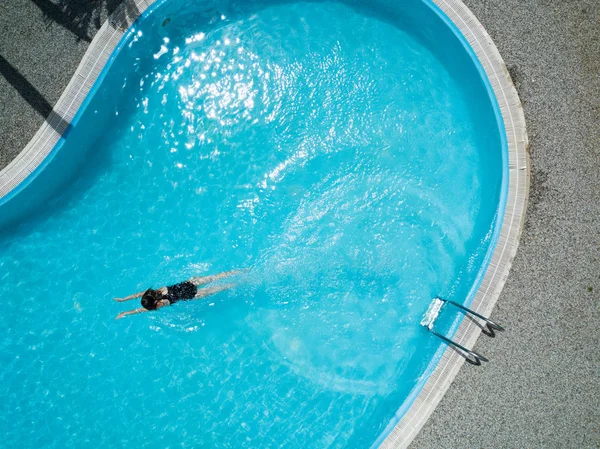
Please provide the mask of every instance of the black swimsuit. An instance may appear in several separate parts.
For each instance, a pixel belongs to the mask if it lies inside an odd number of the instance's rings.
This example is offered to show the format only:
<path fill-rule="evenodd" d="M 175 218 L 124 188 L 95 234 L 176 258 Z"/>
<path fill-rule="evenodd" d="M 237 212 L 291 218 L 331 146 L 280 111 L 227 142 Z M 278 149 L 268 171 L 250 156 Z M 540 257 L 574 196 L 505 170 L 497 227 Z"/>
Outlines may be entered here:
<path fill-rule="evenodd" d="M 197 292 L 197 288 L 192 282 L 186 281 L 181 283 L 170 286 L 167 287 L 167 294 L 163 295 L 163 298 L 168 300 L 171 305 L 181 300 L 187 300 L 192 299 L 196 296 Z"/>

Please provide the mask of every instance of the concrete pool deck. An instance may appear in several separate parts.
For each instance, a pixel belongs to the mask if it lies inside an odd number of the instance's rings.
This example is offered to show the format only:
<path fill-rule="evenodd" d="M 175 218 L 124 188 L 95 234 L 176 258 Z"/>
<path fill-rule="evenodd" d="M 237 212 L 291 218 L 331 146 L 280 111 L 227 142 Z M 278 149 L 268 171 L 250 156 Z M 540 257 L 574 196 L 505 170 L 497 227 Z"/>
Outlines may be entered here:
<path fill-rule="evenodd" d="M 475 349 L 489 357 L 492 362 L 479 369 L 465 365 L 430 419 L 411 447 L 596 447 L 600 444 L 598 407 L 599 375 L 599 341 L 594 325 L 598 322 L 600 227 L 597 217 L 600 207 L 600 133 L 599 66 L 600 42 L 599 11 L 595 1 L 573 1 L 566 5 L 545 2 L 491 1 L 466 1 L 493 38 L 513 76 L 524 105 L 532 151 L 533 182 L 525 229 L 513 268 L 492 316 L 509 330 L 495 339 L 479 339 Z M 0 90 L 2 127 L 0 131 L 0 169 L 19 153 L 43 122 L 42 114 L 57 101 L 81 59 L 95 30 L 94 15 L 83 9 L 66 19 L 50 7 L 39 8 L 48 0 L 12 0 L 10 5 L 0 4 Z M 103 15 L 119 2 L 97 2 Z"/>

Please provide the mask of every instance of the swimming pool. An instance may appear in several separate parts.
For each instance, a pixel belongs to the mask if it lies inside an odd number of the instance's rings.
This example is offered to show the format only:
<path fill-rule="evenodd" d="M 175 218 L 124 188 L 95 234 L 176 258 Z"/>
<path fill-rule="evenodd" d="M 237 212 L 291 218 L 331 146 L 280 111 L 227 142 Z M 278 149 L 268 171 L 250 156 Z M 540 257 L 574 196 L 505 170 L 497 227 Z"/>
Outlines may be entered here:
<path fill-rule="evenodd" d="M 401 5 L 318 2 L 204 2 L 194 7 L 173 0 L 159 3 L 132 28 L 63 139 L 43 165 L 21 188 L 2 200 L 1 292 L 5 297 L 18 292 L 19 305 L 1 315 L 8 331 L 0 340 L 5 367 L 0 372 L 8 444 L 36 447 L 76 447 L 86 442 L 139 447 L 195 446 L 240 447 L 363 447 L 375 444 L 411 403 L 444 349 L 417 325 L 431 298 L 439 295 L 470 303 L 498 235 L 507 188 L 507 152 L 501 117 L 481 71 L 456 37 L 446 29 L 433 5 L 414 1 Z M 252 269 L 235 290 L 210 299 L 115 322 L 114 315 L 125 309 L 110 298 L 208 273 L 243 267 Z M 25 218 L 17 214 L 24 198 L 41 205 Z M 451 333 L 459 323 L 454 315 L 443 326 Z"/>

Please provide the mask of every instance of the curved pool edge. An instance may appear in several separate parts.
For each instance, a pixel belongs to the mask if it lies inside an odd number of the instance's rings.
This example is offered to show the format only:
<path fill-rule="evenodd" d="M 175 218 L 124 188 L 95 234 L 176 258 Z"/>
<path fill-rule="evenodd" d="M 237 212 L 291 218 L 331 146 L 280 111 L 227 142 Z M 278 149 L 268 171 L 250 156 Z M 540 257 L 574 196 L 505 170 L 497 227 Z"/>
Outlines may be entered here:
<path fill-rule="evenodd" d="M 490 315 L 504 286 L 517 251 L 524 224 L 529 192 L 530 174 L 529 146 L 523 109 L 517 92 L 501 55 L 487 32 L 475 16 L 461 0 L 431 0 L 454 24 L 468 42 L 482 66 L 494 92 L 501 114 L 508 147 L 508 188 L 504 215 L 499 235 L 487 268 L 470 307 L 474 311 L 486 316 Z M 399 421 L 378 444 L 381 449 L 399 449 L 408 447 L 426 422 L 447 391 L 464 362 L 464 358 L 448 346 L 442 356 L 411 404 Z M 469 320 L 462 320 L 452 340 L 468 348 L 473 348 L 481 333 L 481 328 Z"/>
<path fill-rule="evenodd" d="M 156 0 L 128 0 L 117 8 L 99 30 L 92 41 L 71 79 L 51 112 L 34 136 L 19 154 L 0 173 L 0 206 L 7 202 L 33 180 L 38 172 L 47 164 L 74 122 L 75 122 L 89 99 L 88 95 L 94 91 L 94 87 L 114 56 L 115 51 L 131 26 Z"/>
<path fill-rule="evenodd" d="M 500 295 L 516 253 L 524 222 L 529 186 L 529 169 L 528 142 L 523 111 L 518 95 L 499 52 L 483 27 L 461 0 L 426 0 L 436 5 L 454 24 L 471 46 L 486 74 L 499 106 L 508 148 L 508 186 L 504 215 L 498 238 L 485 273 L 471 304 L 472 309 L 484 315 L 489 315 Z M 99 81 L 103 76 L 121 42 L 135 20 L 150 7 L 156 7 L 163 0 L 129 0 L 121 5 L 103 25 L 94 38 L 71 80 L 49 116 L 25 148 L 0 174 L 0 206 L 26 187 L 53 157 L 71 124 L 76 122 Z M 407 408 L 402 407 L 398 424 L 391 423 L 375 444 L 382 448 L 404 448 L 408 446 L 425 423 L 446 392 L 465 360 L 453 350 L 446 347 L 436 366 L 427 370 L 427 380 L 415 390 Z M 466 347 L 473 347 L 481 332 L 480 328 L 468 320 L 461 320 L 453 339 Z"/>

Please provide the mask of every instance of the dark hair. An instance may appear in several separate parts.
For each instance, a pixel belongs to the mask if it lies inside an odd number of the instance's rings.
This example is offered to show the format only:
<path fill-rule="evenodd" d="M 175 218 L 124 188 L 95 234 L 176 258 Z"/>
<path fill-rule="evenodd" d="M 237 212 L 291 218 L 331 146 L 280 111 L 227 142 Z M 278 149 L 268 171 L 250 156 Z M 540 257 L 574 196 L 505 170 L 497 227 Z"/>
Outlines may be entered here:
<path fill-rule="evenodd" d="M 156 310 L 156 304 L 162 297 L 161 292 L 152 289 L 148 289 L 143 295 L 141 300 L 141 304 L 145 309 L 150 310 Z"/>

